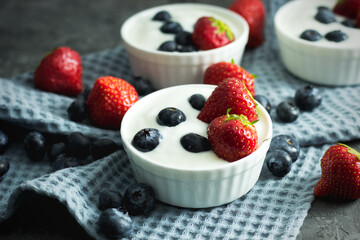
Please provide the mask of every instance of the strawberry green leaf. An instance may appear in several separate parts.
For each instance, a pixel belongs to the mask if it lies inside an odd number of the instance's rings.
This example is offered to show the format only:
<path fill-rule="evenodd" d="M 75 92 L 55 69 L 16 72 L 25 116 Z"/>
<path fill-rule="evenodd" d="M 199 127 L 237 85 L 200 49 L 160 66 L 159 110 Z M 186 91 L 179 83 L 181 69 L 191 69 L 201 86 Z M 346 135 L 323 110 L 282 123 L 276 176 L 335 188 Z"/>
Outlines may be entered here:
<path fill-rule="evenodd" d="M 360 162 L 360 153 L 354 149 L 347 145 L 341 143 L 337 143 L 340 145 L 345 147 L 349 149 L 348 152 L 355 155 L 358 159 Z"/>
<path fill-rule="evenodd" d="M 225 34 L 230 41 L 232 41 L 234 40 L 234 36 L 229 26 L 223 22 L 219 20 L 214 18 L 215 17 L 210 17 L 211 25 L 217 28 L 217 34 L 221 34 L 225 32 Z"/>

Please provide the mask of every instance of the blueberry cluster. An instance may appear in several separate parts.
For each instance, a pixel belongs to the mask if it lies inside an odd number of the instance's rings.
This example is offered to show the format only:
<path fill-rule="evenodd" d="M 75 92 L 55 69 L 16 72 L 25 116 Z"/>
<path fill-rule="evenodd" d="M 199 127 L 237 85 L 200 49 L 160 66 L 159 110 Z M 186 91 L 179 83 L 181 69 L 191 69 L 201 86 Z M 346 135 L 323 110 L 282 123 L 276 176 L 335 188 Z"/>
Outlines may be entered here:
<path fill-rule="evenodd" d="M 131 234 L 133 227 L 132 228 L 133 223 L 130 216 L 147 215 L 155 208 L 156 199 L 154 190 L 149 185 L 142 183 L 136 183 L 128 186 L 123 196 L 120 192 L 111 190 L 104 190 L 99 195 L 98 208 L 102 211 L 98 220 L 98 225 L 102 232 L 110 239 L 119 239 L 127 237 Z"/>
<path fill-rule="evenodd" d="M 133 138 L 131 143 L 134 147 L 140 151 L 145 152 L 151 151 L 157 147 L 160 143 L 163 137 L 158 129 L 154 128 L 144 128 L 137 132 Z M 205 151 L 209 151 L 211 148 L 210 144 L 207 138 L 195 133 L 188 133 L 180 138 L 180 143 L 184 149 L 190 152 L 196 153 Z M 158 114 L 156 118 L 157 123 L 162 126 L 175 127 L 185 121 L 186 121 L 186 115 L 179 109 L 172 107 L 168 107 L 161 110 Z M 200 94 L 194 94 L 187 99 L 189 103 L 195 110 L 201 110 L 205 103 L 205 97 Z"/>
<path fill-rule="evenodd" d="M 175 34 L 174 40 L 165 41 L 159 46 L 158 50 L 162 51 L 171 52 L 193 52 L 198 51 L 197 47 L 193 44 L 192 39 L 192 33 L 184 30 L 180 23 L 170 20 L 173 18 L 168 11 L 163 10 L 155 14 L 152 20 L 157 21 L 161 21 L 165 23 L 160 27 L 160 31 L 166 34 Z"/>
<path fill-rule="evenodd" d="M 80 95 L 73 101 L 71 103 L 67 109 L 67 113 L 70 120 L 75 122 L 92 124 L 91 120 L 89 116 L 89 112 L 88 107 L 86 103 L 88 96 L 92 89 L 89 85 L 84 85 L 84 89 L 81 95 Z M 140 76 L 133 76 L 133 78 L 127 81 L 136 89 L 136 90 L 139 96 L 144 96 L 155 91 L 156 90 L 153 86 L 150 80 Z"/>
<path fill-rule="evenodd" d="M 24 140 L 24 146 L 26 153 L 30 160 L 35 161 L 41 161 L 46 158 L 50 161 L 53 167 L 54 171 L 70 167 L 74 167 L 87 164 L 104 157 L 122 148 L 109 138 L 103 138 L 97 139 L 93 141 L 79 132 L 75 132 L 71 133 L 66 136 L 47 136 L 37 131 L 31 131 L 26 136 Z"/>
<path fill-rule="evenodd" d="M 10 163 L 8 158 L 2 155 L 6 150 L 7 149 L 9 144 L 9 140 L 8 135 L 4 132 L 0 130 L 0 179 L 9 171 L 10 167 Z"/>
<path fill-rule="evenodd" d="M 277 177 L 283 177 L 291 171 L 292 163 L 296 161 L 299 157 L 300 153 L 300 146 L 295 138 L 288 135 L 276 135 L 272 140 L 269 149 L 269 151 L 266 156 L 265 161 L 269 170 Z"/>
<path fill-rule="evenodd" d="M 300 34 L 300 38 L 309 41 L 317 41 L 325 37 L 327 40 L 335 42 L 340 42 L 346 40 L 348 37 L 348 35 L 340 30 L 335 30 L 327 33 L 323 36 L 316 30 L 312 29 L 308 29 L 306 30 Z M 314 18 L 319 22 L 324 24 L 328 24 L 337 22 L 335 15 L 328 7 L 321 6 L 317 8 L 317 12 Z M 355 28 L 355 21 L 354 21 L 350 19 L 346 19 L 340 23 L 348 27 Z"/>
<path fill-rule="evenodd" d="M 311 85 L 306 85 L 306 86 L 297 90 L 294 97 L 293 101 L 284 101 L 277 105 L 276 109 L 276 113 L 279 120 L 286 123 L 294 122 L 298 117 L 300 113 L 300 110 L 307 111 L 311 111 L 318 107 L 321 103 L 321 95 L 319 89 Z"/>

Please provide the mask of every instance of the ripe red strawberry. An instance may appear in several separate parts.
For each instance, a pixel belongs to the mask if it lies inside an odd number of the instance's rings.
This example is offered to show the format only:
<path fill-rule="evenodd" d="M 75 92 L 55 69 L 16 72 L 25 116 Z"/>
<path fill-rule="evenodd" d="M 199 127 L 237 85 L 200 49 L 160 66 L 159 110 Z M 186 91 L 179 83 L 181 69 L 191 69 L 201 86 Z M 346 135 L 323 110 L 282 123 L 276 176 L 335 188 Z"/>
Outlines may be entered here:
<path fill-rule="evenodd" d="M 334 13 L 350 18 L 355 19 L 357 16 L 359 10 L 360 12 L 360 0 L 338 0 L 333 9 Z"/>
<path fill-rule="evenodd" d="M 227 161 L 232 162 L 240 159 L 252 153 L 257 149 L 258 137 L 256 129 L 253 125 L 256 121 L 254 122 L 249 122 L 246 116 L 242 115 L 230 114 L 231 109 L 228 109 L 226 115 L 215 118 L 210 124 L 207 131 L 208 138 L 213 150 L 217 156 Z"/>
<path fill-rule="evenodd" d="M 246 44 L 247 48 L 255 48 L 261 45 L 264 41 L 264 32 L 265 20 L 266 14 L 264 5 L 261 0 L 236 0 L 230 5 L 229 9 L 237 13 L 243 17 L 247 22 L 249 26 L 249 37 L 247 45 Z"/>
<path fill-rule="evenodd" d="M 34 76 L 34 83 L 36 87 L 45 91 L 53 92 L 65 95 L 74 96 L 80 94 L 82 91 L 82 64 L 80 55 L 75 51 L 68 47 L 58 47 L 51 52 L 43 58 L 41 62 L 35 71 Z"/>
<path fill-rule="evenodd" d="M 200 120 L 204 122 L 209 123 L 215 118 L 226 114 L 227 109 L 231 108 L 233 114 L 241 115 L 242 114 L 246 116 L 250 122 L 257 120 L 256 106 L 255 102 L 253 98 L 249 93 L 244 84 L 243 81 L 236 78 L 228 78 L 223 81 L 217 86 L 209 97 L 204 106 L 197 117 Z"/>
<path fill-rule="evenodd" d="M 212 17 L 202 17 L 197 20 L 194 29 L 192 36 L 193 43 L 201 50 L 208 50 L 221 47 L 232 42 L 235 38 L 230 28 L 223 22 Z"/>
<path fill-rule="evenodd" d="M 92 121 L 101 127 L 117 129 L 120 127 L 121 123 L 123 117 L 127 111 L 139 98 L 137 93 L 134 87 L 123 79 L 117 78 L 110 76 L 105 76 L 97 79 L 87 99 L 87 103 Z"/>
<path fill-rule="evenodd" d="M 356 28 L 360 28 L 360 10 L 359 10 L 357 15 L 356 24 Z"/>
<path fill-rule="evenodd" d="M 243 68 L 233 62 L 223 62 L 225 61 L 221 62 L 215 63 L 209 66 L 205 71 L 203 79 L 203 83 L 206 84 L 210 84 L 217 85 L 222 81 L 227 78 L 231 78 L 234 77 L 244 81 L 245 85 L 249 91 L 252 95 L 253 96 L 255 96 L 255 92 L 254 81 L 255 76 L 249 73 Z"/>
<path fill-rule="evenodd" d="M 356 199 L 360 198 L 360 153 L 350 147 L 343 144 L 338 144 L 332 146 L 326 151 L 321 160 L 321 167 L 322 173 L 321 177 L 316 186 L 314 190 L 314 195 L 316 196 L 323 197 L 327 196 L 342 199 Z"/>

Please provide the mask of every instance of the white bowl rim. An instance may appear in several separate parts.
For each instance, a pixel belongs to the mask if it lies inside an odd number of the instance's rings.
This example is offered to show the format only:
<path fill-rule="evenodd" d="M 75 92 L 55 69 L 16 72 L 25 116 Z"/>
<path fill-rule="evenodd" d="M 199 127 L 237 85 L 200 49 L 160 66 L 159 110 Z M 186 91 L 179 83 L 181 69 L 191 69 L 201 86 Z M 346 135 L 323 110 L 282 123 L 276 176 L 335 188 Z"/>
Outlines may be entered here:
<path fill-rule="evenodd" d="M 198 56 L 210 54 L 215 53 L 218 51 L 222 51 L 222 49 L 231 47 L 236 44 L 241 44 L 241 42 L 245 41 L 244 45 L 248 42 L 249 29 L 249 25 L 243 17 L 236 13 L 228 9 L 218 6 L 209 4 L 197 3 L 174 3 L 170 4 L 161 5 L 146 9 L 142 11 L 136 13 L 125 20 L 120 29 L 120 34 L 121 38 L 126 44 L 135 49 L 139 51 L 144 52 L 151 54 L 161 55 L 166 56 L 178 56 L 176 57 L 185 56 L 191 56 L 195 55 Z M 193 52 L 170 52 L 155 50 L 150 50 L 138 47 L 127 41 L 125 35 L 124 30 L 129 22 L 139 16 L 147 12 L 152 11 L 160 10 L 168 7 L 175 8 L 179 8 L 184 7 L 190 7 L 192 6 L 197 7 L 201 7 L 216 10 L 216 11 L 226 13 L 226 15 L 230 16 L 238 20 L 240 25 L 242 23 L 243 33 L 232 42 L 224 46 L 217 48 L 208 50 Z"/>
<path fill-rule="evenodd" d="M 208 169 L 191 169 L 185 168 L 173 167 L 152 161 L 142 157 L 139 152 L 132 144 L 127 142 L 123 140 L 122 142 L 124 146 L 125 151 L 131 151 L 133 155 L 136 155 L 138 159 L 141 159 L 141 161 L 154 167 L 157 167 L 165 170 L 169 170 L 178 172 L 199 173 L 203 173 L 217 171 L 221 171 L 230 168 L 238 167 L 240 165 L 247 165 L 248 162 L 255 161 L 251 165 L 257 164 L 256 163 L 261 160 L 259 156 L 262 152 L 267 152 L 269 145 L 263 143 L 267 141 L 270 142 L 272 135 L 272 122 L 271 118 L 269 114 L 266 110 L 260 103 L 256 102 L 257 104 L 257 111 L 261 110 L 260 111 L 264 116 L 267 123 L 269 127 L 267 130 L 266 136 L 263 142 L 254 152 L 247 156 L 239 160 L 232 162 L 227 163 L 229 164 Z M 137 108 L 139 102 L 144 101 L 155 96 L 160 94 L 170 88 L 181 88 L 189 86 L 194 87 L 206 87 L 210 88 L 215 89 L 216 85 L 202 84 L 185 84 L 183 85 L 179 85 L 166 88 L 157 91 L 145 96 L 133 105 L 128 111 L 133 111 L 134 107 Z M 120 137 L 123 133 L 125 128 L 120 127 Z M 122 121 L 127 121 L 127 112 Z M 255 159 L 257 158 L 259 158 L 256 162 Z"/>
<path fill-rule="evenodd" d="M 310 47 L 315 47 L 314 43 L 300 38 L 298 36 L 294 36 L 289 34 L 281 27 L 281 23 L 280 18 L 281 18 L 284 11 L 296 4 L 299 4 L 299 2 L 314 1 L 312 0 L 294 0 L 286 3 L 279 8 L 276 13 L 274 19 L 274 26 L 277 31 L 285 37 L 290 40 L 297 44 Z M 337 51 L 342 51 L 347 50 L 354 51 L 354 47 L 352 46 L 344 46 L 336 45 L 332 46 L 316 45 L 316 48 Z M 358 50 L 360 50 L 360 44 L 359 46 Z"/>

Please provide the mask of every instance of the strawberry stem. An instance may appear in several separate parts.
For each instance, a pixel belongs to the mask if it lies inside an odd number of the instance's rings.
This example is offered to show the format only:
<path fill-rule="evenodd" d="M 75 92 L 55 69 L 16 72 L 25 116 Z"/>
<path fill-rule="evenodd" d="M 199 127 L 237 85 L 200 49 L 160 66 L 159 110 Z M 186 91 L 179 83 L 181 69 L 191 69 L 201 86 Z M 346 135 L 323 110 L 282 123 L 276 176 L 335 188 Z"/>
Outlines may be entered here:
<path fill-rule="evenodd" d="M 240 120 L 244 126 L 251 126 L 255 124 L 255 123 L 259 121 L 260 120 L 257 120 L 250 122 L 246 116 L 242 114 L 239 115 L 235 114 L 230 114 L 231 108 L 229 108 L 228 110 L 227 108 L 227 112 L 226 114 L 227 118 L 224 121 L 224 122 L 232 120 Z"/>

